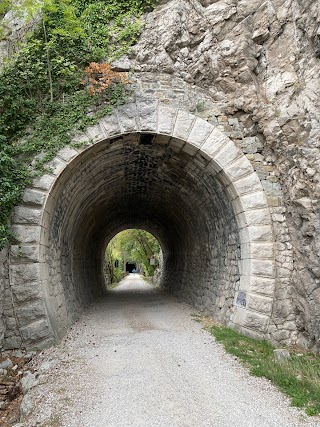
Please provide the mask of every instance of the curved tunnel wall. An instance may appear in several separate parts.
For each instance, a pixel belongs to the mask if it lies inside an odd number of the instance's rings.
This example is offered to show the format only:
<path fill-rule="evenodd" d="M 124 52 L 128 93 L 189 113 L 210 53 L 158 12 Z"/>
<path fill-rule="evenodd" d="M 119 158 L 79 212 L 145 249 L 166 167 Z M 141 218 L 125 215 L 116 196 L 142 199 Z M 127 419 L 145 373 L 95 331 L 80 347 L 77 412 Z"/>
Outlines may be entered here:
<path fill-rule="evenodd" d="M 200 154 L 194 157 L 184 148 L 185 142 L 176 139 L 165 145 L 157 142 L 157 135 L 134 133 L 103 142 L 95 151 L 88 150 L 86 158 L 79 161 L 71 175 L 65 177 L 65 184 L 56 188 L 52 195 L 55 200 L 54 210 L 50 221 L 48 245 L 51 263 L 49 274 L 49 309 L 52 313 L 51 320 L 58 326 L 54 329 L 62 333 L 90 300 L 104 292 L 103 265 L 103 256 L 106 243 L 114 233 L 123 229 L 135 227 L 144 228 L 156 235 L 162 244 L 164 255 L 164 270 L 162 286 L 171 292 L 196 306 L 218 314 L 225 321 L 233 302 L 235 289 L 239 281 L 238 262 L 240 258 L 240 245 L 233 208 L 222 184 L 205 166 L 210 162 Z M 66 299 L 62 305 L 61 298 Z"/>
<path fill-rule="evenodd" d="M 266 333 L 271 310 L 274 281 L 273 247 L 271 221 L 265 197 L 258 178 L 243 153 L 224 135 L 208 123 L 181 110 L 175 110 L 149 99 L 119 108 L 115 115 L 106 117 L 73 142 L 90 141 L 90 146 L 76 149 L 65 147 L 51 163 L 54 172 L 35 181 L 34 188 L 26 190 L 25 205 L 15 209 L 16 230 L 24 239 L 27 247 L 33 232 L 38 252 L 27 269 L 32 280 L 29 296 L 21 296 L 20 278 L 23 266 L 12 258 L 11 279 L 22 338 L 27 345 L 46 345 L 52 337 L 60 338 L 87 304 L 103 292 L 103 255 L 105 246 L 114 234 L 126 228 L 140 227 L 152 232 L 160 241 L 164 251 L 163 287 L 196 306 L 216 315 L 224 322 L 260 337 Z M 30 320 L 24 309 L 31 299 L 37 313 Z"/>

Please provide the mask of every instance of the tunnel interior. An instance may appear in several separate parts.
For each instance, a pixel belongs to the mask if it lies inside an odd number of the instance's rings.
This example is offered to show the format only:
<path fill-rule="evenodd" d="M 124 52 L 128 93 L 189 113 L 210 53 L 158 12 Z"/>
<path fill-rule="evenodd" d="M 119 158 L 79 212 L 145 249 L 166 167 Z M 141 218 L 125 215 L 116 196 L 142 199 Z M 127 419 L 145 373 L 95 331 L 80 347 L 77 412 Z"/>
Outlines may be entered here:
<path fill-rule="evenodd" d="M 132 133 L 105 140 L 85 150 L 64 170 L 51 194 L 47 209 L 49 219 L 46 256 L 49 280 L 46 285 L 46 304 L 51 323 L 57 337 L 61 337 L 88 304 L 105 292 L 103 265 L 106 246 L 115 234 L 127 228 L 141 228 L 153 234 L 160 242 L 163 252 L 162 288 L 196 307 L 214 315 L 223 321 L 227 320 L 232 309 L 235 291 L 239 280 L 239 267 L 240 251 L 238 231 L 232 206 L 224 184 L 215 170 L 210 159 L 193 146 L 181 140 L 159 135 Z"/>
<path fill-rule="evenodd" d="M 126 265 L 126 272 L 131 273 L 132 273 L 134 269 L 136 272 L 136 264 L 131 263 L 127 262 Z"/>

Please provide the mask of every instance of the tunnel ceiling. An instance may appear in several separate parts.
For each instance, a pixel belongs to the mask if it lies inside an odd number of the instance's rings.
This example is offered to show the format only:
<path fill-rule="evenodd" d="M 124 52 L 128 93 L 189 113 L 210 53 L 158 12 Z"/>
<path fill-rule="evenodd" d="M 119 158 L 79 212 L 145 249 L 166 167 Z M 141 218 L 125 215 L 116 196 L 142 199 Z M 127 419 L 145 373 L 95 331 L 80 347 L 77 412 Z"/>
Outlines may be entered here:
<path fill-rule="evenodd" d="M 177 242 L 188 239 L 194 240 L 200 229 L 206 229 L 208 241 L 214 234 L 219 221 L 212 223 L 212 218 L 226 217 L 230 221 L 233 216 L 232 208 L 221 183 L 212 176 L 212 171 L 206 167 L 210 161 L 199 154 L 195 157 L 190 156 L 184 142 L 175 139 L 165 144 L 161 143 L 161 138 L 148 134 L 133 134 L 107 141 L 99 146 L 99 150 L 88 152 L 66 179 L 62 192 L 55 194 L 57 204 L 51 228 L 51 238 L 55 240 L 61 236 L 77 236 L 83 242 L 91 242 L 96 250 L 101 250 L 115 233 L 125 228 L 138 227 L 147 229 L 157 236 L 164 247 L 170 240 L 170 246 Z M 192 229 L 192 235 L 186 231 Z"/>

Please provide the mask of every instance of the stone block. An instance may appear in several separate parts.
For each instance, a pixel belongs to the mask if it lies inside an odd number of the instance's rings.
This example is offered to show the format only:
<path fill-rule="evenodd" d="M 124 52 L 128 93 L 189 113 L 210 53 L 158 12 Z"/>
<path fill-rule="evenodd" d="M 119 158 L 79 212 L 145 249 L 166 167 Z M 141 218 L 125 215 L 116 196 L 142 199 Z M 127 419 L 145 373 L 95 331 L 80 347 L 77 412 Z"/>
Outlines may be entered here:
<path fill-rule="evenodd" d="M 269 242 L 263 243 L 256 242 L 252 242 L 251 245 L 251 253 L 250 257 L 252 258 L 263 259 L 274 259 L 274 244 Z"/>
<path fill-rule="evenodd" d="M 269 315 L 271 314 L 273 301 L 272 298 L 269 298 L 265 296 L 257 295 L 248 292 L 247 297 L 247 307 L 252 310 L 260 312 L 264 314 Z"/>
<path fill-rule="evenodd" d="M 247 276 L 251 275 L 252 269 L 251 261 L 253 260 L 246 258 L 248 259 L 241 259 L 239 263 L 239 269 L 240 275 L 244 275 Z"/>
<path fill-rule="evenodd" d="M 71 147 L 74 146 L 78 152 L 79 153 L 87 149 L 91 144 L 89 136 L 85 133 L 79 133 L 74 136 L 71 141 L 70 144 Z"/>
<path fill-rule="evenodd" d="M 243 215 L 244 215 L 243 211 L 243 207 L 241 202 L 241 198 L 239 196 L 232 200 L 232 204 L 233 210 L 236 216 Z"/>
<path fill-rule="evenodd" d="M 199 150 L 197 147 L 189 143 L 187 143 L 183 146 L 182 151 L 183 152 L 190 155 L 191 156 L 195 156 L 196 154 Z"/>
<path fill-rule="evenodd" d="M 240 229 L 244 229 L 248 226 L 245 214 L 242 212 L 235 214 L 235 218 L 238 228 Z"/>
<path fill-rule="evenodd" d="M 215 153 L 219 150 L 229 142 L 229 138 L 226 137 L 224 133 L 220 132 L 218 129 L 214 128 L 203 145 L 202 144 L 201 150 L 205 152 L 206 154 L 212 158 L 214 158 Z"/>
<path fill-rule="evenodd" d="M 273 242 L 273 235 L 271 226 L 263 225 L 259 226 L 249 226 L 248 229 L 250 241 L 260 241 Z"/>
<path fill-rule="evenodd" d="M 233 162 L 227 165 L 224 169 L 225 173 L 229 176 L 229 178 L 232 182 L 237 180 L 245 175 L 247 175 L 252 174 L 253 170 L 252 166 L 248 159 L 244 156 L 241 156 Z"/>
<path fill-rule="evenodd" d="M 256 276 L 252 276 L 248 278 L 240 278 L 240 285 L 241 289 L 244 284 L 246 284 L 247 285 L 249 290 L 253 293 L 259 293 L 264 295 L 273 296 L 275 287 L 275 280 L 271 278 L 260 277 Z"/>
<path fill-rule="evenodd" d="M 55 158 L 46 164 L 46 166 L 50 168 L 50 173 L 57 176 L 58 175 L 60 175 L 65 168 L 66 167 L 66 163 L 57 157 L 55 157 Z"/>
<path fill-rule="evenodd" d="M 27 188 L 24 192 L 23 197 L 23 201 L 25 204 L 32 205 L 41 206 L 44 204 L 46 197 L 46 193 L 43 192 L 35 189 Z"/>
<path fill-rule="evenodd" d="M 3 348 L 4 350 L 9 349 L 15 349 L 20 348 L 22 344 L 22 340 L 20 336 L 16 335 L 8 337 L 6 337 L 4 339 L 3 344 Z"/>
<path fill-rule="evenodd" d="M 18 206 L 14 208 L 14 223 L 17 224 L 36 224 L 34 225 L 41 224 L 41 222 L 42 210 L 38 209 L 21 206 Z"/>
<path fill-rule="evenodd" d="M 39 262 L 40 258 L 39 250 L 39 246 L 37 245 L 12 245 L 10 249 L 10 259 L 11 263 L 16 263 L 14 264 L 22 263 Z"/>
<path fill-rule="evenodd" d="M 28 282 L 40 281 L 41 277 L 40 273 L 41 273 L 41 263 L 34 263 L 32 264 L 15 264 L 10 267 L 10 276 L 12 285 L 22 285 Z"/>
<path fill-rule="evenodd" d="M 213 161 L 210 161 L 206 167 L 206 170 L 213 176 L 217 175 L 220 171 L 221 173 L 221 168 L 218 164 Z"/>
<path fill-rule="evenodd" d="M 234 187 L 229 178 L 227 174 L 221 169 L 220 173 L 218 178 L 221 183 L 222 183 L 224 187 L 228 187 L 231 186 L 233 190 L 234 188 Z M 237 195 L 238 198 L 238 195 L 235 190 L 235 194 Z M 219 167 L 222 168 L 222 167 L 219 163 Z M 215 161 L 214 159 L 213 161 Z"/>
<path fill-rule="evenodd" d="M 36 322 L 35 322 L 30 325 L 20 328 L 20 331 L 22 339 L 24 344 L 28 346 L 28 345 L 35 344 L 39 341 L 43 341 L 43 340 L 51 337 L 52 335 L 52 331 L 50 325 L 49 325 L 47 320 L 40 320 Z"/>
<path fill-rule="evenodd" d="M 29 282 L 27 283 L 20 283 L 12 284 L 12 291 L 14 299 L 18 304 L 22 304 L 26 302 L 36 300 L 34 299 L 39 299 L 40 295 L 39 282 Z"/>
<path fill-rule="evenodd" d="M 18 225 L 14 225 L 12 229 L 17 239 L 22 243 L 36 243 L 40 242 L 40 238 L 42 229 L 40 226 Z"/>
<path fill-rule="evenodd" d="M 116 135 L 120 135 L 121 131 L 119 123 L 116 115 L 114 113 L 113 115 L 109 115 L 105 116 L 100 120 L 100 124 L 104 130 L 107 138 L 109 138 Z"/>
<path fill-rule="evenodd" d="M 246 309 L 242 308 L 238 308 L 236 307 L 231 317 L 231 321 L 236 324 L 250 329 L 256 330 L 260 332 L 265 332 L 267 328 L 268 324 L 268 317 L 262 314 L 250 311 Z"/>
<path fill-rule="evenodd" d="M 251 226 L 256 225 L 270 225 L 271 223 L 270 213 L 268 208 L 264 208 L 266 209 L 249 210 L 244 213 L 246 219 L 246 223 Z"/>
<path fill-rule="evenodd" d="M 20 326 L 25 326 L 47 316 L 46 310 L 42 301 L 43 300 L 34 300 L 36 301 L 31 301 L 26 304 L 28 305 L 16 306 L 15 310 L 18 321 Z"/>
<path fill-rule="evenodd" d="M 215 153 L 213 157 L 216 162 L 223 168 L 228 164 L 235 160 L 241 156 L 241 150 L 230 140 L 229 139 L 227 143 L 223 145 L 221 149 Z"/>
<path fill-rule="evenodd" d="M 249 233 L 249 227 L 245 227 L 245 228 L 239 230 L 239 238 L 241 245 L 246 243 L 250 243 L 251 241 Z M 238 216 L 237 217 L 238 219 Z"/>
<path fill-rule="evenodd" d="M 243 208 L 244 212 L 245 211 L 252 209 L 267 208 L 267 203 L 266 198 L 263 192 L 261 191 L 257 191 L 259 192 L 249 193 L 241 196 L 241 201 Z"/>
<path fill-rule="evenodd" d="M 86 134 L 87 134 L 90 141 L 94 144 L 104 140 L 105 138 L 106 140 L 106 134 L 104 129 L 98 122 L 96 125 L 90 126 L 86 129 Z"/>
<path fill-rule="evenodd" d="M 171 149 L 175 152 L 180 152 L 182 148 L 185 144 L 185 142 L 179 139 L 173 138 L 170 139 L 169 148 Z"/>
<path fill-rule="evenodd" d="M 239 196 L 236 190 L 233 185 L 229 185 L 226 187 L 226 191 L 228 195 L 230 200 L 232 201 L 239 197 Z M 221 173 L 220 176 L 222 175 Z"/>
<path fill-rule="evenodd" d="M 166 134 L 171 135 L 173 131 L 174 126 L 176 117 L 176 111 L 170 108 L 163 105 L 160 105 L 158 115 L 159 113 L 158 124 L 158 132 L 162 134 Z"/>
<path fill-rule="evenodd" d="M 236 188 L 239 194 L 240 195 L 257 191 L 261 191 L 262 187 L 259 179 L 256 173 L 254 172 L 249 175 L 239 179 L 233 182 L 234 187 Z"/>
<path fill-rule="evenodd" d="M 209 135 L 212 131 L 213 130 L 213 126 L 207 122 L 200 118 L 196 118 L 187 141 L 188 142 L 194 145 L 199 148 L 203 145 Z"/>
<path fill-rule="evenodd" d="M 138 114 L 137 106 L 135 103 L 132 103 L 121 106 L 119 106 L 116 110 L 116 112 L 122 133 L 136 132 L 138 129 L 138 118 L 137 120 Z"/>
<path fill-rule="evenodd" d="M 55 181 L 56 178 L 54 176 L 47 174 L 45 174 L 40 177 L 34 179 L 32 183 L 33 187 L 44 190 L 46 191 L 50 189 Z"/>
<path fill-rule="evenodd" d="M 202 152 L 199 149 L 196 154 L 196 155 L 193 160 L 195 164 L 199 166 L 202 169 L 200 170 L 204 170 L 209 162 L 212 160 Z"/>
<path fill-rule="evenodd" d="M 160 145 L 167 145 L 171 139 L 169 135 L 156 135 L 156 139 L 155 142 Z"/>
<path fill-rule="evenodd" d="M 151 99 L 145 99 L 137 102 L 137 106 L 139 117 L 139 127 L 141 132 L 149 132 L 156 133 L 158 125 L 158 114 L 157 110 L 158 106 L 158 102 Z"/>
<path fill-rule="evenodd" d="M 79 155 L 79 152 L 73 148 L 69 146 L 66 146 L 58 151 L 57 155 L 64 161 L 67 163 L 68 163 L 72 160 Z"/>
<path fill-rule="evenodd" d="M 187 141 L 195 120 L 194 116 L 184 111 L 180 110 L 179 110 L 177 114 L 177 115 L 173 132 L 173 136 L 180 139 Z"/>

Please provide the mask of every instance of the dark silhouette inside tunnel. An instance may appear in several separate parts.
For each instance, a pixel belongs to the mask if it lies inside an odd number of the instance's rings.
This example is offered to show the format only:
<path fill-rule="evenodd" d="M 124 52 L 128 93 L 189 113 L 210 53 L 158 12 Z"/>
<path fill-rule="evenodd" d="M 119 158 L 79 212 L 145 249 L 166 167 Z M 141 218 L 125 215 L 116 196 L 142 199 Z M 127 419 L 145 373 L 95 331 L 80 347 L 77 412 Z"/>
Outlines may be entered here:
<path fill-rule="evenodd" d="M 126 263 L 126 272 L 131 273 L 133 273 L 133 271 L 135 272 L 137 271 L 136 264 L 128 263 Z"/>

